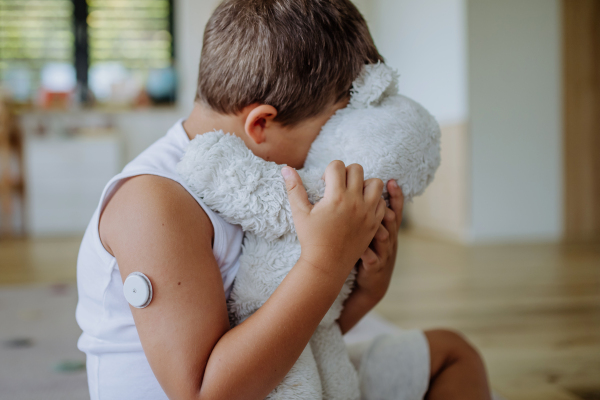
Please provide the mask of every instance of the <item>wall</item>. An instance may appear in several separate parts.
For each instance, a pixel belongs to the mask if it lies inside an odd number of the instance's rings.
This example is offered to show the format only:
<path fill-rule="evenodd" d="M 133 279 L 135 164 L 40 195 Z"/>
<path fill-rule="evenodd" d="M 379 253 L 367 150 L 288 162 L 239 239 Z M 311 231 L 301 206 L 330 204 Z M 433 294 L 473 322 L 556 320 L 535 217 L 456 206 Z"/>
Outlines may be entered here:
<path fill-rule="evenodd" d="M 366 15 L 376 44 L 389 65 L 397 69 L 400 74 L 399 88 L 400 92 L 418 101 L 434 115 L 442 127 L 442 163 L 433 182 L 423 196 L 414 199 L 414 203 L 407 205 L 407 221 L 413 230 L 464 242 L 468 236 L 469 224 L 468 194 L 469 190 L 468 172 L 469 164 L 467 119 L 468 115 L 467 87 L 466 4 L 464 0 L 378 0 L 370 3 Z"/>
<path fill-rule="evenodd" d="M 197 81 L 197 76 L 204 29 L 207 22 L 214 9 L 220 2 L 220 0 L 175 0 L 174 6 L 175 14 L 175 47 L 179 77 L 179 109 L 183 115 L 188 115 L 193 107 L 193 101 L 195 97 Z"/>
<path fill-rule="evenodd" d="M 406 205 L 406 214 L 405 219 L 411 230 L 417 233 L 458 242 L 466 243 L 470 241 L 471 213 L 470 207 L 469 150 L 468 132 L 466 123 L 441 125 L 441 156 L 442 162 L 436 173 L 435 178 L 422 196 L 415 198 L 413 202 Z"/>
<path fill-rule="evenodd" d="M 400 91 L 422 103 L 438 120 L 442 128 L 442 164 L 433 183 L 424 195 L 408 206 L 408 220 L 416 230 L 468 243 L 527 240 L 558 240 L 562 234 L 562 170 L 560 66 L 560 9 L 558 0 L 374 0 L 366 12 L 375 41 L 387 62 L 400 71 Z"/>
<path fill-rule="evenodd" d="M 562 233 L 562 154 L 561 135 L 560 10 L 558 0 L 468 0 L 468 31 L 470 136 L 471 140 L 471 237 L 472 241 L 558 240 Z"/>
<path fill-rule="evenodd" d="M 400 74 L 399 88 L 401 92 L 424 105 L 438 120 L 441 124 L 453 124 L 464 121 L 468 113 L 467 106 L 466 67 L 466 38 L 465 5 L 463 0 L 378 0 L 373 2 L 368 13 L 371 31 L 377 46 L 389 65 L 397 69 Z"/>

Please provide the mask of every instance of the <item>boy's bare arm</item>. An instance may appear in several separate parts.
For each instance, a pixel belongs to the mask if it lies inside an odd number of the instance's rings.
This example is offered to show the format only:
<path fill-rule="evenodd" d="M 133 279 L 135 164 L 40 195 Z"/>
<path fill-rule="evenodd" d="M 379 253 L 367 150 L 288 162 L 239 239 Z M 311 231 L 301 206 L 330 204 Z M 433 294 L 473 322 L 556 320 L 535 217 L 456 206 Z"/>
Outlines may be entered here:
<path fill-rule="evenodd" d="M 105 248 L 116 257 L 123 281 L 131 272 L 140 271 L 150 277 L 153 287 L 153 300 L 147 308 L 141 309 L 131 308 L 144 351 L 155 375 L 168 396 L 173 399 L 192 399 L 197 395 L 205 365 L 214 345 L 229 328 L 222 278 L 211 248 L 213 228 L 207 215 L 189 193 L 180 185 L 169 179 L 148 175 L 131 178 L 122 185 L 110 200 L 101 217 L 99 230 Z"/>
<path fill-rule="evenodd" d="M 143 347 L 153 371 L 170 399 L 262 399 L 281 381 L 295 362 L 339 292 L 351 268 L 361 255 L 359 249 L 365 249 L 379 226 L 385 211 L 385 205 L 380 199 L 382 184 L 377 180 L 369 181 L 363 193 L 362 167 L 335 162 L 326 171 L 327 191 L 323 200 L 313 207 L 308 201 L 297 173 L 293 170 L 286 182 L 298 235 L 302 246 L 301 258 L 271 297 L 259 310 L 236 328 L 230 330 L 220 272 L 211 250 L 212 227 L 206 215 L 190 195 L 179 185 L 164 178 L 144 176 L 131 179 L 120 188 L 105 209 L 100 228 L 105 246 L 117 258 L 123 279 L 133 271 L 145 272 L 152 280 L 156 295 L 147 309 L 132 309 L 133 314 Z"/>

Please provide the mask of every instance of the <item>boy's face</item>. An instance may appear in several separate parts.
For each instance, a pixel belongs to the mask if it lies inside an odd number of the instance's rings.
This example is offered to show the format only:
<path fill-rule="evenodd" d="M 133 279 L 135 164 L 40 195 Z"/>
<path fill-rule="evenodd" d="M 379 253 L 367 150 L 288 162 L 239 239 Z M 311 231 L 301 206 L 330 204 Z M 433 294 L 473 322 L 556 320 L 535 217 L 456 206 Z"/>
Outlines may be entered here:
<path fill-rule="evenodd" d="M 256 140 L 252 134 L 247 133 L 246 145 L 252 150 L 254 154 L 268 161 L 272 161 L 278 164 L 286 164 L 294 168 L 302 168 L 306 159 L 311 146 L 321 130 L 323 126 L 336 111 L 346 106 L 349 101 L 345 100 L 332 105 L 319 115 L 310 119 L 301 122 L 291 127 L 283 127 L 279 124 L 275 122 L 267 122 L 263 128 L 262 135 L 263 140 Z"/>

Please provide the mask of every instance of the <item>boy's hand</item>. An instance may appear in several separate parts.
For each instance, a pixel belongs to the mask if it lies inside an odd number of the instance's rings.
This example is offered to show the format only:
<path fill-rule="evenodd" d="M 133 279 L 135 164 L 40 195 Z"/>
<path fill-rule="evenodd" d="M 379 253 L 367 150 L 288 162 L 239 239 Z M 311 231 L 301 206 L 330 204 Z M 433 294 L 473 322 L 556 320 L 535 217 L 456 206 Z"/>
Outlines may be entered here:
<path fill-rule="evenodd" d="M 286 185 L 297 234 L 302 248 L 301 259 L 326 272 L 340 277 L 344 279 L 361 256 L 362 250 L 367 247 L 380 227 L 386 210 L 385 203 L 381 197 L 384 182 L 378 179 L 364 180 L 363 168 L 356 163 L 346 167 L 342 161 L 334 161 L 328 165 L 324 175 L 326 185 L 324 197 L 315 205 L 310 204 L 300 178 L 296 171 L 288 167 L 283 168 L 282 173 L 286 181 Z"/>
<path fill-rule="evenodd" d="M 401 189 L 394 180 L 390 180 L 387 184 L 388 191 L 390 195 L 389 199 L 391 208 L 386 208 L 384 218 L 382 223 L 379 227 L 371 243 L 361 257 L 361 262 L 359 266 L 355 285 L 360 294 L 374 301 L 375 303 L 380 301 L 385 294 L 389 285 L 394 267 L 397 249 L 397 235 L 402 219 L 404 201 L 404 197 Z"/>

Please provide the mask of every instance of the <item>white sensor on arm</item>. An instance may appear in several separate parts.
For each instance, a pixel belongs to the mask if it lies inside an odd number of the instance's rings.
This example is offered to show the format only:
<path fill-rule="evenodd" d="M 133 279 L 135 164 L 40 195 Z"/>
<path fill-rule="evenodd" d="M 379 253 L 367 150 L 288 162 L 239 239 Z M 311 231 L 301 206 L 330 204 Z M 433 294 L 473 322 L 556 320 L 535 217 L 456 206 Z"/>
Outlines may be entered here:
<path fill-rule="evenodd" d="M 151 282 L 147 276 L 140 272 L 134 272 L 129 274 L 124 283 L 123 288 L 124 296 L 131 306 L 138 308 L 145 308 L 150 304 L 153 294 Z"/>

